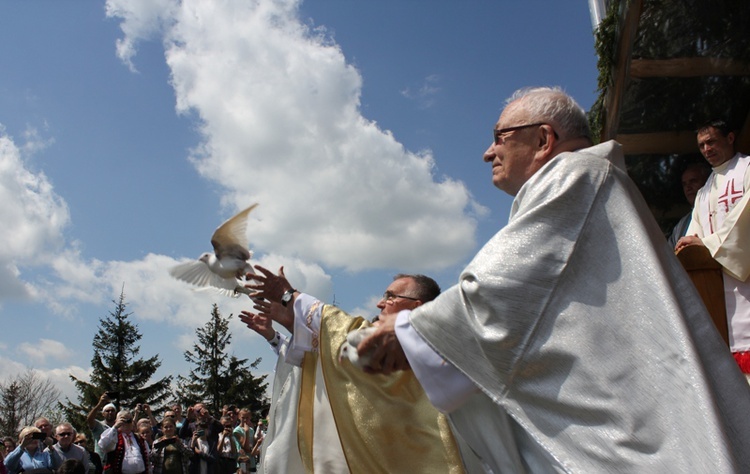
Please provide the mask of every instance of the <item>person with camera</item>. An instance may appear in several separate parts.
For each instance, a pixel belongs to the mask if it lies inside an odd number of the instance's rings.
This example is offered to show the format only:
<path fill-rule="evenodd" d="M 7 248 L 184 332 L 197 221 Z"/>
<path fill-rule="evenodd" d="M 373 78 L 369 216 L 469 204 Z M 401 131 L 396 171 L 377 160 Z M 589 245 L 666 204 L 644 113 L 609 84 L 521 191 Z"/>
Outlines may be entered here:
<path fill-rule="evenodd" d="M 55 450 L 43 450 L 40 443 L 46 439 L 47 435 L 35 427 L 27 426 L 20 431 L 17 447 L 5 457 L 5 465 L 9 474 L 16 474 L 23 472 L 28 474 L 37 473 L 51 473 L 61 465 L 62 461 Z"/>
<path fill-rule="evenodd" d="M 202 403 L 196 403 L 193 407 L 189 407 L 187 411 L 187 420 L 179 430 L 179 436 L 181 439 L 192 438 L 190 446 L 194 448 L 199 445 L 201 459 L 207 463 L 192 463 L 190 470 L 191 474 L 214 474 L 216 453 L 219 438 L 219 434 L 223 432 L 224 426 L 212 416 L 207 407 Z M 196 432 L 202 432 L 196 438 Z M 208 470 L 204 472 L 201 469 L 202 467 Z"/>
<path fill-rule="evenodd" d="M 152 432 L 150 436 L 152 441 L 161 435 L 159 428 L 159 423 L 153 414 L 149 405 L 145 403 L 137 403 L 134 415 L 138 429 L 138 431 L 142 436 L 145 435 L 141 432 L 141 428 L 147 420 L 149 428 Z"/>
<path fill-rule="evenodd" d="M 103 432 L 98 445 L 105 453 L 104 474 L 149 474 L 149 468 L 148 449 L 144 440 L 133 432 L 134 422 L 132 414 L 127 410 L 122 410 L 117 414 L 115 424 Z"/>
<path fill-rule="evenodd" d="M 215 458 L 214 453 L 211 449 L 207 437 L 206 424 L 200 421 L 196 423 L 189 446 L 192 450 L 194 455 L 190 465 L 190 474 L 208 474 L 211 467 L 212 469 Z"/>
<path fill-rule="evenodd" d="M 223 428 L 222 432 L 218 435 L 217 448 L 216 446 L 217 461 L 214 471 L 215 474 L 233 474 L 237 472 L 239 466 L 238 461 L 241 449 L 240 443 L 236 439 L 233 433 L 234 429 L 234 424 L 233 417 L 229 415 L 221 416 L 220 422 Z"/>
<path fill-rule="evenodd" d="M 165 417 L 162 421 L 161 428 L 163 435 L 154 442 L 149 456 L 153 467 L 153 474 L 188 474 L 190 463 L 193 453 L 191 449 L 185 446 L 177 436 L 175 420 L 169 417 Z"/>
<path fill-rule="evenodd" d="M 87 415 L 86 422 L 92 433 L 95 454 L 98 454 L 101 459 L 105 459 L 105 453 L 99 448 L 99 441 L 101 436 L 104 431 L 113 426 L 116 420 L 116 408 L 111 399 L 119 398 L 117 392 L 105 392 L 100 397 L 98 402 Z M 96 419 L 99 412 L 103 415 L 104 421 L 100 421 Z"/>

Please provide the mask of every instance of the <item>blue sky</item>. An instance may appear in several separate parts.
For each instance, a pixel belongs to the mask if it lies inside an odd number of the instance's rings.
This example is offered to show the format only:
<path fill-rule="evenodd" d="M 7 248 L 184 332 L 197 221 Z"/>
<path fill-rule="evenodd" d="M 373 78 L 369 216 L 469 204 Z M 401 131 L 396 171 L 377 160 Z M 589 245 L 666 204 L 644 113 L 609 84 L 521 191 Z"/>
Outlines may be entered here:
<path fill-rule="evenodd" d="M 248 224 L 248 239 L 259 263 L 275 268 L 283 264 L 294 286 L 358 314 L 375 315 L 377 299 L 396 272 L 421 272 L 433 276 L 446 289 L 480 246 L 506 222 L 512 198 L 492 187 L 490 168 L 481 159 L 504 101 L 517 87 L 559 84 L 588 109 L 595 100 L 597 70 L 589 8 L 586 0 L 410 0 L 226 1 L 204 0 L 124 0 L 65 2 L 39 1 L 0 1 L 0 214 L 3 224 L 0 234 L 0 380 L 31 367 L 56 383 L 67 396 L 75 394 L 66 376 L 89 377 L 93 336 L 123 287 L 132 318 L 142 331 L 141 354 L 146 358 L 158 353 L 163 363 L 158 376 L 188 373 L 183 357 L 216 302 L 223 314 L 234 313 L 232 350 L 238 357 L 262 357 L 261 372 L 271 371 L 274 357 L 264 342 L 241 325 L 235 315 L 249 303 L 199 291 L 168 277 L 167 268 L 210 249 L 210 235 L 222 221 L 254 202 L 261 203 Z"/>

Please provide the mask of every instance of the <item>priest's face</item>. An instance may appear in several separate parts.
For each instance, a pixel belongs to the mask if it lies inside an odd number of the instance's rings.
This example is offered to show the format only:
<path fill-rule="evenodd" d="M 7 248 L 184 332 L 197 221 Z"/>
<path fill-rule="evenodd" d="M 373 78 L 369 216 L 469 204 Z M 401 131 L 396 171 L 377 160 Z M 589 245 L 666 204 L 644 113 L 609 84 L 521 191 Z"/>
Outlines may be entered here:
<path fill-rule="evenodd" d="M 521 128 L 498 135 L 483 156 L 484 161 L 492 164 L 492 178 L 494 186 L 514 197 L 526 181 L 537 171 L 539 167 L 534 159 L 535 151 L 533 144 L 540 126 L 531 126 L 527 128 Z M 494 130 L 500 130 L 528 125 L 534 122 L 523 108 L 519 100 L 508 105 L 501 115 Z"/>
<path fill-rule="evenodd" d="M 417 298 L 417 283 L 411 278 L 406 277 L 395 280 L 389 285 L 380 301 L 377 303 L 377 307 L 381 310 L 380 315 L 384 315 L 397 314 L 400 310 L 413 309 L 421 305 L 422 301 Z"/>
<path fill-rule="evenodd" d="M 728 133 L 725 137 L 721 131 L 713 127 L 709 127 L 697 133 L 697 142 L 701 153 L 711 165 L 713 167 L 719 166 L 730 159 L 734 156 L 734 133 Z"/>

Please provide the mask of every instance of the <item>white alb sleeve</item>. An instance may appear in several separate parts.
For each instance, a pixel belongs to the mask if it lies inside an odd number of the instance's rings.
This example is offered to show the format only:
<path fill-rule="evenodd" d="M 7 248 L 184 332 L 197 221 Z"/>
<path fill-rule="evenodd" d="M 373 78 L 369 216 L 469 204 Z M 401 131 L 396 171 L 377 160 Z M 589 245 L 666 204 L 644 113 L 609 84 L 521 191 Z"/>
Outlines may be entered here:
<path fill-rule="evenodd" d="M 431 403 L 439 410 L 444 413 L 449 413 L 462 405 L 473 394 L 480 389 L 465 375 L 431 348 L 410 324 L 410 310 L 403 310 L 398 314 L 395 329 L 397 337 L 406 355 L 412 370 L 422 386 Z"/>
<path fill-rule="evenodd" d="M 320 327 L 320 322 L 323 306 L 320 301 L 313 297 L 304 293 L 300 293 L 295 299 L 293 307 L 294 311 L 294 332 L 286 354 L 285 361 L 291 365 L 300 366 L 304 357 L 304 353 L 313 351 L 313 340 L 318 338 Z"/>

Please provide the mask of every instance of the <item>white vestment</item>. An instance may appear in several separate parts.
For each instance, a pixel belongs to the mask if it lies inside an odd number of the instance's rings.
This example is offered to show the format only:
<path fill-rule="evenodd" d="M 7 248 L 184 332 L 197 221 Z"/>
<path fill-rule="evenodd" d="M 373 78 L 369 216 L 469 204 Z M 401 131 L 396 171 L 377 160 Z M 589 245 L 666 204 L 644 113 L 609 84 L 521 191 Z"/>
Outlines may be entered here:
<path fill-rule="evenodd" d="M 750 192 L 746 192 L 750 187 L 750 156 L 737 153 L 733 158 L 715 168 L 706 183 L 697 193 L 692 222 L 686 235 L 698 235 L 711 254 L 722 266 L 724 270 L 723 278 L 730 347 L 733 352 L 750 351 L 750 261 Z"/>
<path fill-rule="evenodd" d="M 410 313 L 411 325 L 434 350 L 482 390 L 449 414 L 457 433 L 496 472 L 699 472 L 750 472 L 750 390 L 711 321 L 693 285 L 663 237 L 639 191 L 624 171 L 621 147 L 612 141 L 589 148 L 556 156 L 527 181 L 514 200 L 509 223 L 488 242 L 462 273 L 458 284 Z M 429 397 L 431 389 L 414 369 Z M 407 351 L 412 367 L 417 365 Z"/>
<path fill-rule="evenodd" d="M 304 474 L 305 470 L 302 464 L 297 443 L 297 405 L 299 397 L 300 368 L 285 362 L 289 341 L 282 335 L 282 340 L 278 348 L 278 358 L 275 371 L 267 432 L 262 443 L 261 454 L 260 470 L 267 474 Z"/>

